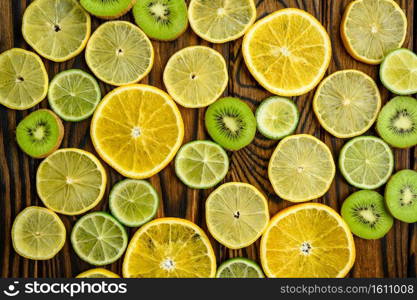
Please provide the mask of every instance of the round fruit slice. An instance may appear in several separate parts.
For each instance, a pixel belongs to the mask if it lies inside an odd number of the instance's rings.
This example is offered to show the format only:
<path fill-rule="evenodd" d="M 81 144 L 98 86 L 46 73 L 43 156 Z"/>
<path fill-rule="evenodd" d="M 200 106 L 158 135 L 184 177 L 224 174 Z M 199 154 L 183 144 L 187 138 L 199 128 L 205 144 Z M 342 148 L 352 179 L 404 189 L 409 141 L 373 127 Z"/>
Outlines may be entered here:
<path fill-rule="evenodd" d="M 76 278 L 120 278 L 120 276 L 108 270 L 101 268 L 93 268 L 95 269 L 91 269 L 77 275 Z"/>
<path fill-rule="evenodd" d="M 142 180 L 135 180 L 125 179 L 114 186 L 110 192 L 109 201 L 110 210 L 113 216 L 117 218 L 121 223 L 129 227 L 138 227 L 148 222 L 156 215 L 159 203 L 159 197 L 153 186 L 146 181 Z"/>
<path fill-rule="evenodd" d="M 12 109 L 23 110 L 33 107 L 40 102 L 46 97 L 48 90 L 48 74 L 42 61 L 39 56 L 32 52 L 23 49 L 13 48 L 0 54 L 0 104 Z"/>
<path fill-rule="evenodd" d="M 247 30 L 256 21 L 256 7 L 253 0 L 228 1 L 222 0 L 209 1 L 205 0 L 191 0 L 188 11 L 188 14 L 191 26 L 194 32 L 204 40 L 214 43 L 223 43 L 237 39 L 244 35 Z"/>
<path fill-rule="evenodd" d="M 36 185 L 38 194 L 43 203 L 49 208 L 59 213 L 67 215 L 76 215 L 84 213 L 97 205 L 104 195 L 107 180 L 107 176 L 105 170 L 99 160 L 92 154 L 86 151 L 78 149 L 60 149 L 49 156 L 41 162 L 37 171 L 36 180 Z"/>
<path fill-rule="evenodd" d="M 66 237 L 66 232 L 64 224 L 58 216 L 53 212 L 45 208 L 33 206 L 26 208 L 18 214 L 13 224 L 12 231 L 12 240 L 15 251 L 20 255 L 26 258 L 36 260 L 47 260 L 52 258 L 61 250 L 65 243 Z"/>
<path fill-rule="evenodd" d="M 386 56 L 380 67 L 380 78 L 385 87 L 395 94 L 402 95 L 409 95 L 417 93 L 417 55 L 408 49 L 399 49 L 393 51 Z"/>
<path fill-rule="evenodd" d="M 42 158 L 47 156 L 58 149 L 61 144 L 64 134 L 64 128 L 61 120 L 51 111 L 47 109 L 41 109 L 31 113 L 21 121 L 19 123 L 16 129 L 16 139 L 19 146 L 25 153 L 34 158 Z"/>
<path fill-rule="evenodd" d="M 215 255 L 209 240 L 203 230 L 193 223 L 184 219 L 172 218 L 161 218 L 150 222 L 145 225 L 138 230 L 130 241 L 123 263 L 123 277 L 128 278 L 186 278 L 199 277 L 201 278 L 214 277 L 216 272 L 216 260 Z"/>
<path fill-rule="evenodd" d="M 105 23 L 98 27 L 91 37 L 86 48 L 86 62 L 91 70 L 100 80 L 112 85 L 118 86 L 131 84 L 139 81 L 145 77 L 150 71 L 153 65 L 154 55 L 153 47 L 149 39 L 138 27 L 127 21 L 112 21 Z"/>
<path fill-rule="evenodd" d="M 386 185 L 385 194 L 386 205 L 390 212 L 395 218 L 408 223 L 413 223 L 417 222 L 417 172 L 413 170 L 401 170 L 392 176 Z"/>
<path fill-rule="evenodd" d="M 94 77 L 84 71 L 74 69 L 61 72 L 54 77 L 50 84 L 48 96 L 50 106 L 61 118 L 67 121 L 77 122 L 86 119 L 92 115 L 101 98 L 100 88 Z"/>
<path fill-rule="evenodd" d="M 393 225 L 393 217 L 385 210 L 384 200 L 383 196 L 374 191 L 369 191 L 363 190 L 354 193 L 347 198 L 344 202 L 341 209 L 341 214 L 353 233 L 359 237 L 366 239 L 379 239 L 386 235 Z"/>
<path fill-rule="evenodd" d="M 127 234 L 123 226 L 109 214 L 102 212 L 95 212 L 85 215 L 77 221 L 71 233 L 71 243 L 77 255 L 83 260 L 93 265 L 101 266 L 113 263 L 122 256 L 127 246 L 128 240 Z"/>
<path fill-rule="evenodd" d="M 176 102 L 185 107 L 194 108 L 205 107 L 216 101 L 226 89 L 228 81 L 228 75 L 226 63 L 222 55 L 213 49 L 203 46 L 192 46 L 181 50 L 174 54 L 169 60 L 164 71 L 163 80 L 168 92 Z"/>
<path fill-rule="evenodd" d="M 286 200 L 293 202 L 302 202 L 316 199 L 324 195 L 329 189 L 335 175 L 335 164 L 330 150 L 327 145 L 311 135 L 301 134 L 287 137 L 280 142 L 274 152 L 270 160 L 268 170 L 268 175 L 272 185 L 277 195 Z"/>
<path fill-rule="evenodd" d="M 209 231 L 216 240 L 223 245 L 231 249 L 238 249 L 246 247 L 252 244 L 261 236 L 268 224 L 269 220 L 269 215 L 268 204 L 263 194 L 253 186 L 245 183 L 231 182 L 222 185 L 209 195 L 206 201 L 206 220 Z"/>
<path fill-rule="evenodd" d="M 375 189 L 386 183 L 392 173 L 394 165 L 394 159 L 392 151 L 390 148 L 385 142 L 378 138 L 370 136 L 361 136 L 353 139 L 344 145 L 340 153 L 339 162 L 340 169 L 345 179 L 353 186 L 364 189 Z"/>
<path fill-rule="evenodd" d="M 136 2 L 136 0 L 111 0 L 113 1 L 105 0 L 80 0 L 80 4 L 84 7 L 83 8 L 93 15 L 100 18 L 105 19 L 115 19 L 120 17 L 127 13 L 133 6 Z"/>
<path fill-rule="evenodd" d="M 93 117 L 91 124 L 91 137 L 96 150 L 106 162 L 124 176 L 137 179 L 149 178 L 163 169 L 174 157 L 182 143 L 184 132 L 184 124 L 180 113 L 174 101 L 163 91 L 154 87 L 145 85 L 131 85 L 118 88 L 106 95 L 99 105 Z"/>
<path fill-rule="evenodd" d="M 317 90 L 313 102 L 313 107 L 316 115 L 321 125 L 331 134 L 339 138 L 348 138 L 360 135 L 367 131 L 375 121 L 381 106 L 381 98 L 379 90 L 373 79 L 361 71 L 353 70 L 342 70 L 334 73 L 322 81 Z"/>
<path fill-rule="evenodd" d="M 185 32 L 188 26 L 187 10 L 187 6 L 184 0 L 139 0 L 133 9 L 133 13 L 135 21 L 138 25 L 150 38 L 165 41 L 170 41 L 175 39 Z"/>
<path fill-rule="evenodd" d="M 261 263 L 267 277 L 292 278 L 305 278 L 310 277 L 329 278 L 336 277 L 340 278 L 346 276 L 354 264 L 355 258 L 355 247 L 353 237 L 347 225 L 338 213 L 328 206 L 317 203 L 309 203 L 292 206 L 281 211 L 273 217 L 261 240 L 260 251 Z"/>
<path fill-rule="evenodd" d="M 270 97 L 262 102 L 256 111 L 257 127 L 261 134 L 270 139 L 277 140 L 281 139 L 291 134 L 296 130 L 299 120 L 299 113 L 297 107 L 292 100 L 280 97 Z"/>
<path fill-rule="evenodd" d="M 290 8 L 277 11 L 260 20 L 251 27 L 245 36 L 242 46 L 243 57 L 250 72 L 263 87 L 274 94 L 285 96 L 295 96 L 305 94 L 314 88 L 322 79 L 329 65 L 331 57 L 331 43 L 327 32 L 317 19 L 303 10 Z"/>
<path fill-rule="evenodd" d="M 226 261 L 221 264 L 218 269 L 216 275 L 217 278 L 265 278 L 261 268 L 254 262 L 248 259 L 244 258 L 234 258 Z"/>
<path fill-rule="evenodd" d="M 386 54 L 393 50 L 401 47 L 405 40 L 407 29 L 407 18 L 399 5 L 394 0 L 359 0 L 350 2 L 345 11 L 341 25 L 341 34 L 343 42 L 348 52 L 356 59 L 368 64 L 377 64 L 381 63 Z"/>
<path fill-rule="evenodd" d="M 221 146 L 210 141 L 194 141 L 186 144 L 179 150 L 175 160 L 175 170 L 177 175 L 186 186 L 197 189 L 206 189 L 214 186 L 224 179 L 229 169 L 229 159 L 227 154 Z"/>
<path fill-rule="evenodd" d="M 408 148 L 417 145 L 417 100 L 411 97 L 395 97 L 384 106 L 379 114 L 376 127 L 379 134 L 387 143 L 396 148 Z"/>
<path fill-rule="evenodd" d="M 79 4 L 76 0 L 35 0 L 27 7 L 23 16 L 22 27 L 23 37 L 30 46 L 43 57 L 56 62 L 62 62 L 70 59 L 82 52 L 86 45 L 91 33 L 91 21 L 90 17 Z"/>

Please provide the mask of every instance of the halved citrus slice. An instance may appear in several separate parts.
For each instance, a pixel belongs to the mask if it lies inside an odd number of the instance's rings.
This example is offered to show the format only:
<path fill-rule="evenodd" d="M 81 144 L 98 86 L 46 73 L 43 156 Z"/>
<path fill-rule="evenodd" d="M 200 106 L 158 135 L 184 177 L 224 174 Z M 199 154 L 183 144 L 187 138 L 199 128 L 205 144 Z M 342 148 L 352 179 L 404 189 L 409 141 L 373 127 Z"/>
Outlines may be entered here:
<path fill-rule="evenodd" d="M 94 268 L 81 273 L 80 274 L 75 277 L 77 278 L 120 278 L 120 276 L 106 269 L 102 268 Z"/>
<path fill-rule="evenodd" d="M 171 218 L 160 218 L 146 224 L 137 231 L 131 240 L 127 249 L 123 264 L 123 277 L 128 278 L 166 278 L 173 277 L 180 278 L 201 277 L 205 278 L 210 277 L 214 277 L 216 272 L 216 260 L 215 255 L 209 240 L 203 230 L 193 223 L 185 219 Z"/>
<path fill-rule="evenodd" d="M 218 269 L 216 275 L 217 278 L 264 278 L 263 272 L 259 265 L 253 261 L 242 257 L 237 258 L 233 258 L 226 261 L 221 264 Z"/>
<path fill-rule="evenodd" d="M 338 213 L 328 206 L 317 203 L 307 203 L 293 206 L 281 211 L 273 217 L 261 240 L 260 251 L 261 262 L 266 275 L 270 277 L 288 278 L 293 277 L 299 278 L 316 277 L 338 278 L 346 276 L 355 262 L 355 247 L 353 237 L 347 225 Z"/>
<path fill-rule="evenodd" d="M 162 170 L 173 158 L 181 145 L 184 134 L 184 124 L 180 113 L 175 103 L 168 94 L 157 88 L 146 85 L 131 85 L 117 88 L 105 96 L 96 110 L 91 123 L 91 137 L 96 150 L 102 159 L 124 176 L 136 179 L 141 179 L 150 177 Z"/>
<path fill-rule="evenodd" d="M 329 36 L 325 29 L 316 18 L 305 11 L 293 8 L 289 8 L 276 11 L 254 24 L 245 35 L 242 46 L 243 57 L 249 70 L 259 84 L 272 93 L 284 96 L 295 96 L 307 93 L 315 87 L 322 79 L 329 65 L 331 57 L 331 44 Z"/>

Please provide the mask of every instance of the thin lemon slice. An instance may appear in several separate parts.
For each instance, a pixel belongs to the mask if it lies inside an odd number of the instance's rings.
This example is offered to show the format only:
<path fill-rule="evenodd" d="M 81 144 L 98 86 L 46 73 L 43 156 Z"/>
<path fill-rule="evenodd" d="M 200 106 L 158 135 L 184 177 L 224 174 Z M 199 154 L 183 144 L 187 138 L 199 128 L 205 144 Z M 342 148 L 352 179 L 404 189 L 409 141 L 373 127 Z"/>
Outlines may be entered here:
<path fill-rule="evenodd" d="M 90 36 L 91 30 L 91 21 L 90 17 L 79 4 L 76 0 L 34 0 L 27 8 L 23 16 L 22 27 L 23 37 L 30 46 L 43 57 L 56 62 L 62 62 L 70 59 L 78 55 L 85 47 Z"/>
<path fill-rule="evenodd" d="M 313 107 L 316 115 L 321 125 L 331 134 L 339 138 L 347 138 L 360 135 L 367 131 L 374 123 L 381 107 L 381 98 L 379 90 L 373 79 L 361 71 L 353 70 L 342 70 L 334 73 L 324 79 L 317 89 L 313 102 Z"/>
<path fill-rule="evenodd" d="M 137 231 L 129 243 L 123 263 L 123 277 L 128 278 L 167 278 L 214 277 L 216 273 L 216 259 L 211 244 L 203 230 L 193 223 L 184 219 L 172 218 L 160 218 L 146 224 Z"/>
<path fill-rule="evenodd" d="M 270 277 L 278 277 L 282 278 L 295 277 L 301 278 L 312 277 L 345 277 L 355 262 L 355 247 L 353 237 L 347 225 L 338 213 L 326 205 L 314 203 L 296 205 L 281 211 L 273 217 L 261 241 L 260 252 L 261 262 L 266 275 Z"/>
<path fill-rule="evenodd" d="M 169 60 L 166 66 L 163 76 L 164 83 L 168 92 L 176 102 L 185 107 L 193 108 L 204 107 L 209 105 L 217 100 L 222 94 L 227 87 L 228 79 L 227 65 L 222 55 L 216 51 L 208 47 L 200 46 L 192 46 L 181 50 L 174 54 Z"/>
<path fill-rule="evenodd" d="M 344 14 L 341 25 L 341 34 L 343 42 L 348 52 L 356 59 L 368 64 L 379 64 L 390 51 L 401 47 L 405 41 L 407 30 L 407 18 L 399 5 L 394 0 L 357 0 L 351 2 L 347 7 Z"/>
<path fill-rule="evenodd" d="M 329 189 L 335 175 L 335 166 L 333 158 L 329 148 L 322 142 L 313 136 L 305 134 L 300 134 L 287 137 L 280 142 L 274 152 L 269 162 L 268 175 L 275 192 L 283 199 L 293 202 L 301 202 L 319 198 L 325 194 Z"/>
<path fill-rule="evenodd" d="M 284 96 L 295 96 L 307 93 L 315 87 L 322 79 L 329 65 L 332 51 L 330 39 L 325 29 L 316 18 L 304 11 L 298 9 L 291 8 L 279 10 L 256 22 L 245 35 L 242 46 L 243 57 L 249 70 L 256 80 L 266 89 L 272 93 Z"/>
<path fill-rule="evenodd" d="M 191 0 L 188 11 L 189 20 L 193 31 L 203 39 L 213 43 L 223 43 L 240 38 L 256 20 L 256 7 L 253 0 L 241 0 L 237 1 L 221 0 Z"/>
<path fill-rule="evenodd" d="M 41 162 L 37 171 L 36 178 L 36 185 L 38 194 L 43 203 L 49 208 L 62 214 L 71 215 L 76 215 L 84 213 L 97 205 L 104 195 L 107 180 L 107 176 L 105 170 L 99 160 L 92 154 L 84 150 L 67 148 L 56 151 Z"/>
<path fill-rule="evenodd" d="M 157 88 L 146 85 L 131 85 L 117 88 L 104 97 L 96 110 L 91 123 L 91 137 L 96 150 L 102 159 L 124 176 L 136 179 L 141 179 L 150 177 L 162 170 L 174 157 L 182 143 L 184 132 L 184 124 L 180 113 L 175 103 L 168 94 Z"/>
<path fill-rule="evenodd" d="M 102 268 L 94 268 L 81 273 L 80 274 L 75 277 L 77 278 L 120 278 L 120 276 L 106 269 Z"/>
<path fill-rule="evenodd" d="M 252 185 L 246 183 L 230 182 L 222 185 L 209 195 L 206 202 L 206 220 L 209 231 L 216 240 L 230 249 L 238 249 L 246 247 L 252 244 L 261 236 L 269 222 L 269 214 L 267 202 L 263 194 Z"/>
<path fill-rule="evenodd" d="M 44 65 L 39 56 L 32 52 L 22 49 L 14 48 L 0 54 L 0 104 L 12 109 L 23 110 L 33 107 L 40 102 L 46 97 L 48 90 L 48 75 Z"/>
<path fill-rule="evenodd" d="M 93 33 L 87 45 L 85 55 L 87 64 L 93 73 L 101 80 L 109 84 L 117 86 L 126 85 L 138 82 L 146 76 L 150 71 L 153 65 L 154 55 L 153 47 L 148 37 L 136 26 L 129 22 L 123 21 L 111 21 L 103 24 Z"/>

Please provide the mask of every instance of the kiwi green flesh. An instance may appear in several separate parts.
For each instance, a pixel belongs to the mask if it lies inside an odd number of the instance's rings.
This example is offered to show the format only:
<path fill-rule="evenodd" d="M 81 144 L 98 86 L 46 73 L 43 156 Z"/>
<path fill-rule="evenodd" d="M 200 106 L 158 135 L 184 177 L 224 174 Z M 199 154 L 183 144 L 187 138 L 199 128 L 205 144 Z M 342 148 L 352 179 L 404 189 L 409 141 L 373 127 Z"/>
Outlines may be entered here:
<path fill-rule="evenodd" d="M 386 205 L 390 212 L 396 219 L 409 223 L 417 222 L 417 172 L 413 170 L 402 170 L 393 175 L 387 183 L 385 191 L 385 197 Z"/>
<path fill-rule="evenodd" d="M 237 151 L 251 143 L 255 136 L 256 132 L 256 119 L 250 107 L 243 101 L 237 98 L 227 97 L 228 98 L 223 98 L 210 105 L 205 114 L 205 122 L 207 130 L 212 139 L 223 147 L 229 150 Z"/>
<path fill-rule="evenodd" d="M 411 97 L 403 96 L 398 96 L 389 101 L 382 109 L 378 117 L 377 124 L 377 130 L 380 136 L 390 145 L 397 148 L 408 148 L 417 145 L 417 100 Z"/>
<path fill-rule="evenodd" d="M 187 8 L 186 4 L 184 0 L 138 0 L 133 9 L 134 18 L 137 24 L 149 37 L 153 39 L 166 41 L 173 40 L 180 36 L 186 29 L 188 25 Z"/>
<path fill-rule="evenodd" d="M 19 123 L 16 130 L 16 137 L 19 147 L 28 155 L 35 158 L 42 158 L 47 156 L 54 151 L 59 148 L 64 134 L 64 130 L 62 122 L 52 111 L 45 109 L 40 109 L 30 114 Z"/>
<path fill-rule="evenodd" d="M 377 239 L 386 235 L 393 225 L 393 218 L 389 213 L 385 207 L 383 196 L 374 191 L 362 190 L 351 194 L 343 203 L 341 211 L 341 215 L 348 225 L 353 234 L 364 239 Z"/>
<path fill-rule="evenodd" d="M 80 3 L 86 11 L 98 17 L 106 19 L 110 19 L 117 18 L 123 15 L 129 11 L 132 7 L 135 4 L 136 0 L 80 0 Z"/>

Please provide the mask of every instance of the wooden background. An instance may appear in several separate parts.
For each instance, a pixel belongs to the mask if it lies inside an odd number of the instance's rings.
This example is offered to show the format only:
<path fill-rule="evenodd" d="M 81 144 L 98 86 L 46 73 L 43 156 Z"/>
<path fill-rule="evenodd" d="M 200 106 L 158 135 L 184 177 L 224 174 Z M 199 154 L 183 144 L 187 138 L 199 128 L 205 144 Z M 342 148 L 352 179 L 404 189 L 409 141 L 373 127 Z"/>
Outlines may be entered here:
<path fill-rule="evenodd" d="M 48 106 L 46 99 L 39 105 L 27 111 L 15 111 L 0 107 L 0 255 L 0 265 L 1 277 L 72 277 L 92 267 L 79 259 L 71 248 L 68 236 L 77 217 L 61 216 L 67 228 L 67 241 L 62 251 L 53 260 L 36 262 L 24 259 L 15 253 L 12 246 L 10 231 L 15 216 L 27 206 L 42 205 L 36 193 L 35 174 L 40 161 L 24 155 L 15 142 L 15 130 L 17 123 L 31 111 Z M 385 238 L 370 242 L 355 237 L 357 256 L 356 262 L 349 276 L 354 277 L 417 277 L 417 224 L 406 224 L 395 220 L 395 225 Z M 228 88 L 223 94 L 243 98 L 254 109 L 269 94 L 254 81 L 244 64 L 241 52 L 241 39 L 221 45 L 214 45 L 201 40 L 190 29 L 177 40 L 169 43 L 152 41 L 156 52 L 153 70 L 142 82 L 164 89 L 162 81 L 162 73 L 167 60 L 172 54 L 186 46 L 199 44 L 212 47 L 224 55 L 228 64 L 230 78 Z M 380 84 L 377 74 L 378 68 L 360 63 L 352 59 L 343 48 L 339 33 L 339 26 L 343 12 L 350 0 L 257 0 L 257 13 L 260 18 L 278 9 L 289 7 L 297 7 L 305 10 L 317 17 L 329 32 L 333 48 L 333 57 L 328 73 L 338 70 L 352 68 L 362 70 L 376 79 L 385 102 L 393 96 Z M 239 181 L 251 183 L 261 190 L 268 197 L 271 216 L 291 203 L 277 198 L 267 178 L 267 164 L 277 142 L 269 141 L 258 134 L 252 144 L 238 152 L 230 153 L 231 167 L 225 181 Z M 186 218 L 207 229 L 205 222 L 204 203 L 211 190 L 201 191 L 187 188 L 176 178 L 172 162 L 167 168 L 149 180 L 159 193 L 161 200 L 158 217 L 171 216 Z M 0 0 L 0 53 L 13 47 L 29 48 L 21 36 L 21 21 L 24 10 L 31 1 L 21 0 Z M 313 112 L 311 104 L 314 92 L 294 99 L 302 113 L 297 132 L 312 134 L 324 141 L 330 147 L 335 159 L 345 141 L 333 138 L 320 127 Z M 65 134 L 62 147 L 78 147 L 95 153 L 89 135 L 90 119 L 79 123 L 65 122 Z M 204 109 L 181 109 L 186 126 L 185 141 L 208 138 L 204 128 Z M 329 192 L 323 198 L 316 200 L 339 210 L 343 200 L 356 189 L 347 184 L 338 172 Z M 417 50 L 417 0 L 396 0 L 406 12 L 409 26 L 405 47 Z M 244 256 L 259 261 L 259 242 L 242 250 L 232 251 L 211 240 L 219 263 L 230 257 Z M 82 54 L 66 63 L 53 63 L 44 59 L 50 78 L 58 72 L 72 68 L 80 68 L 88 70 Z M 417 169 L 416 148 L 395 151 L 396 170 L 407 168 Z M 123 178 L 107 165 L 109 177 L 106 196 L 95 210 L 108 210 L 108 192 L 114 183 Z M 107 267 L 120 275 L 122 259 Z M 103 94 L 112 90 L 111 86 L 101 84 Z M 102 22 L 93 17 L 93 28 Z M 122 19 L 134 21 L 130 13 Z M 131 235 L 137 229 L 131 229 Z M 372 129 L 368 134 L 375 134 Z"/>

